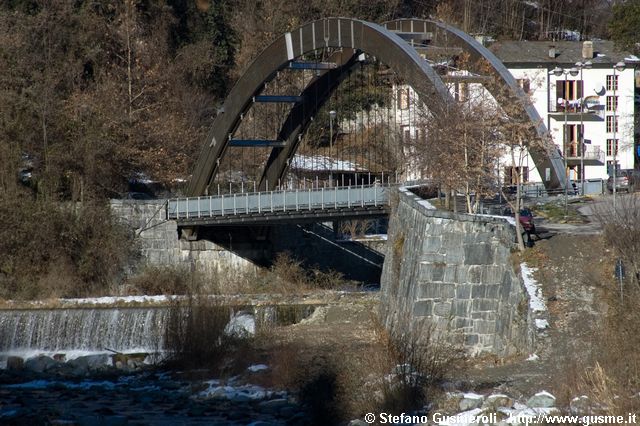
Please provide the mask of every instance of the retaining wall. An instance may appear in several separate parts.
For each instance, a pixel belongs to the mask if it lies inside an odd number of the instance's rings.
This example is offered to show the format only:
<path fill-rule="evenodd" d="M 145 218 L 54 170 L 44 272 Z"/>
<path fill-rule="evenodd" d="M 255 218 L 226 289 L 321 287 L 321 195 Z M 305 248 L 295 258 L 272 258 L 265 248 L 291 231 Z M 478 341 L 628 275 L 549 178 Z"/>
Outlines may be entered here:
<path fill-rule="evenodd" d="M 117 218 L 134 230 L 141 258 L 141 265 L 156 265 L 182 267 L 188 267 L 210 277 L 218 276 L 231 270 L 240 271 L 253 271 L 256 267 L 251 262 L 216 244 L 206 240 L 190 241 L 178 238 L 177 225 L 175 221 L 166 221 L 165 216 L 164 201 L 111 200 L 111 210 Z"/>
<path fill-rule="evenodd" d="M 528 317 L 528 299 L 520 275 L 515 272 L 511 262 L 511 255 L 515 241 L 515 227 L 505 219 L 478 215 L 458 214 L 437 210 L 404 188 L 400 188 L 391 213 L 387 248 L 381 282 L 381 306 L 387 326 L 408 316 L 414 321 L 429 319 L 435 321 L 439 330 L 464 345 L 471 354 L 489 353 L 508 355 L 532 348 L 534 333 Z"/>

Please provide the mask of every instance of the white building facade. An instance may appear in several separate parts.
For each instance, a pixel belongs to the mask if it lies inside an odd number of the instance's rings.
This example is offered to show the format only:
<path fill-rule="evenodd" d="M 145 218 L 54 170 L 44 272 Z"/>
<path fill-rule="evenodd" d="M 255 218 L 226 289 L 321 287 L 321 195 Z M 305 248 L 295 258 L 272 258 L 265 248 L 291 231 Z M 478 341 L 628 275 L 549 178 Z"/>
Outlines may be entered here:
<path fill-rule="evenodd" d="M 618 169 L 631 169 L 640 167 L 638 160 L 637 131 L 634 127 L 635 107 L 634 97 L 636 68 L 640 63 L 636 57 L 615 50 L 612 41 L 580 42 L 564 41 L 555 43 L 530 41 L 514 42 L 507 41 L 494 44 L 491 49 L 504 63 L 531 101 L 549 131 L 557 150 L 566 155 L 567 165 L 567 176 L 574 181 L 579 181 L 583 178 L 582 165 L 584 165 L 584 179 L 606 179 L 612 170 L 615 147 Z M 420 103 L 416 93 L 409 87 L 400 85 L 393 88 L 394 92 L 393 110 L 403 139 L 423 137 L 417 111 Z M 456 71 L 457 83 L 447 83 L 455 99 L 461 101 L 477 98 L 486 99 L 491 97 L 481 84 L 472 78 L 466 84 L 460 77 L 465 75 L 465 71 Z M 542 182 L 543 180 L 532 159 L 525 154 L 520 171 L 523 182 Z M 513 164 L 510 154 L 505 154 L 501 161 L 501 178 L 505 184 L 510 184 L 510 174 L 518 164 Z M 409 166 L 409 177 L 413 179 L 422 178 L 420 171 Z M 614 68 L 619 63 L 624 63 L 624 69 Z M 579 61 L 583 66 L 575 66 Z"/>
<path fill-rule="evenodd" d="M 581 164 L 584 164 L 584 179 L 606 179 L 612 170 L 614 155 L 619 169 L 632 169 L 636 167 L 637 152 L 634 123 L 635 106 L 634 99 L 636 57 L 615 51 L 612 42 L 556 42 L 553 46 L 546 42 L 503 42 L 493 46 L 492 50 L 505 64 L 527 94 L 547 127 L 558 150 L 566 156 L 569 179 L 576 181 L 582 180 Z M 541 182 L 542 178 L 530 159 L 526 157 L 523 177 L 525 181 Z M 503 159 L 507 166 L 511 160 Z"/>

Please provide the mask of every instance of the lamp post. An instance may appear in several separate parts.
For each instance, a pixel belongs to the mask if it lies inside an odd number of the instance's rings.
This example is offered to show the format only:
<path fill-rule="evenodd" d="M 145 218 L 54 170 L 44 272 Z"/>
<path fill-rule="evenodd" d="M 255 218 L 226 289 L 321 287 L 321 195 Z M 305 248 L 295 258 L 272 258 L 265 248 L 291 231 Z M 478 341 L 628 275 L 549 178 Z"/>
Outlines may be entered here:
<path fill-rule="evenodd" d="M 580 79 L 582 86 L 582 98 L 580 104 L 580 130 L 579 137 L 580 147 L 581 163 L 580 167 L 581 189 L 581 195 L 584 196 L 585 194 L 585 177 L 584 154 L 584 125 L 583 116 L 585 104 L 584 103 L 584 91 L 583 69 L 589 69 L 593 66 L 591 61 L 582 62 L 578 61 L 575 65 L 580 71 Z"/>
<path fill-rule="evenodd" d="M 621 72 L 625 70 L 626 66 L 624 62 L 620 61 L 613 66 L 613 103 L 612 101 L 613 116 L 612 130 L 613 136 L 613 177 L 613 209 L 615 215 L 617 206 L 616 202 L 617 172 L 617 160 L 618 142 L 616 138 L 617 129 L 618 125 L 617 120 L 617 111 L 618 103 L 616 93 L 618 84 L 616 71 Z"/>
<path fill-rule="evenodd" d="M 567 70 L 565 70 L 559 67 L 555 67 L 552 72 L 556 77 L 565 76 L 564 81 L 564 97 L 563 101 L 564 107 L 564 118 L 563 141 L 563 147 L 562 151 L 564 160 L 565 181 L 564 186 L 564 198 L 565 216 L 568 216 L 568 186 L 569 182 L 568 175 L 567 152 L 568 140 L 568 134 L 567 130 L 568 122 L 567 111 L 569 103 L 568 96 L 566 92 L 568 79 L 568 75 L 570 74 L 574 76 L 578 75 L 578 69 L 574 67 Z"/>
<path fill-rule="evenodd" d="M 335 110 L 331 110 L 330 112 L 329 110 L 330 126 L 330 151 L 331 151 L 333 143 L 333 121 L 336 117 L 337 116 L 337 112 Z"/>

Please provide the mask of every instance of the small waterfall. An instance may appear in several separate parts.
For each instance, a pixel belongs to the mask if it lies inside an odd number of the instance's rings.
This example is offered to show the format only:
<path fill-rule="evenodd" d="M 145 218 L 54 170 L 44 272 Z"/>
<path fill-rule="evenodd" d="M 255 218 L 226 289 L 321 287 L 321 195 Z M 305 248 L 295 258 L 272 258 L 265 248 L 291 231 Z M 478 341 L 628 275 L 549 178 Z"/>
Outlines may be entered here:
<path fill-rule="evenodd" d="M 0 354 L 44 352 L 48 353 L 67 352 L 102 352 L 109 350 L 120 352 L 140 352 L 155 353 L 165 349 L 165 331 L 171 308 L 163 306 L 134 308 L 121 307 L 105 308 L 81 308 L 0 310 Z M 312 314 L 316 307 L 312 305 L 271 305 L 269 306 L 229 306 L 230 318 L 237 310 L 249 310 L 253 313 L 259 326 L 274 325 L 288 325 L 296 323 Z"/>
<path fill-rule="evenodd" d="M 147 352 L 156 352 L 164 347 L 164 327 L 170 310 L 165 307 L 144 308 L 97 308 L 18 310 L 0 310 L 0 352 L 27 351 L 62 352 L 71 350 L 92 352 L 102 351 L 106 348 L 120 352 L 135 350 Z"/>

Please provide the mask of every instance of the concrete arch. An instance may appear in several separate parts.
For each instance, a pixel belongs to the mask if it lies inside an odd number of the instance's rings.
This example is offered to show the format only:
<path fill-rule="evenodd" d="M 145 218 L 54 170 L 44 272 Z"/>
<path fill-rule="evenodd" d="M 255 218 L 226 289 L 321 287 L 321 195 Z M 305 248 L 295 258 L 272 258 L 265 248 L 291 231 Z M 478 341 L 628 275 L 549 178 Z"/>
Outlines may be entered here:
<path fill-rule="evenodd" d="M 444 111 L 454 100 L 439 76 L 408 42 L 392 31 L 442 33 L 453 39 L 455 43 L 475 57 L 487 59 L 506 83 L 524 98 L 512 76 L 495 56 L 472 38 L 461 31 L 441 23 L 423 20 L 400 20 L 387 23 L 386 28 L 380 25 L 359 20 L 346 18 L 327 18 L 306 24 L 279 37 L 257 57 L 229 93 L 220 112 L 214 121 L 198 159 L 187 190 L 189 196 L 205 195 L 219 168 L 221 158 L 229 145 L 229 139 L 241 123 L 242 116 L 251 106 L 253 97 L 261 92 L 268 81 L 295 59 L 325 47 L 346 49 L 349 53 L 343 57 L 337 69 L 327 73 L 325 80 L 319 79 L 314 84 L 324 90 L 324 96 L 313 101 L 317 104 L 322 104 L 353 65 L 354 57 L 361 52 L 365 52 L 389 66 L 427 102 L 431 111 Z M 263 177 L 272 187 L 286 169 L 287 160 L 294 154 L 297 147 L 296 137 L 306 129 L 310 116 L 294 108 L 287 119 L 295 119 L 295 131 L 280 135 L 287 143 L 284 148 L 275 148 L 271 154 Z M 544 168 L 550 168 L 551 179 L 547 182 L 549 188 L 564 185 L 564 173 L 556 168 L 562 162 L 551 157 L 543 150 L 531 153 L 542 176 Z M 539 135 L 546 135 L 546 130 L 535 110 L 528 109 L 523 105 L 524 111 L 535 124 Z"/>
<path fill-rule="evenodd" d="M 301 27 L 278 38 L 259 55 L 231 90 L 225 101 L 221 112 L 215 119 L 198 159 L 187 190 L 187 195 L 194 196 L 206 194 L 209 186 L 218 170 L 221 158 L 228 146 L 229 137 L 239 126 L 242 114 L 250 108 L 253 96 L 258 95 L 266 83 L 280 70 L 284 68 L 294 59 L 324 47 L 352 49 L 357 52 L 364 52 L 375 57 L 390 67 L 408 83 L 424 99 L 429 99 L 431 109 L 445 108 L 453 99 L 443 82 L 433 69 L 426 63 L 412 47 L 396 34 L 377 24 L 349 18 L 327 18 L 306 24 Z"/>

